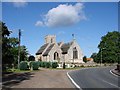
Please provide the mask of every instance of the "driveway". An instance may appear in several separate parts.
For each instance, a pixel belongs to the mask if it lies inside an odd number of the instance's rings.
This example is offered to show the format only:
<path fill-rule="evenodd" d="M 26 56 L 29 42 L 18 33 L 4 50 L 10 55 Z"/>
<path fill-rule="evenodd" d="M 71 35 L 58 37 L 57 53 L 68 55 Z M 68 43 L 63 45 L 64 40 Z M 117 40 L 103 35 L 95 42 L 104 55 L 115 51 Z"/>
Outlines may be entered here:
<path fill-rule="evenodd" d="M 36 71 L 32 72 L 31 77 L 28 79 L 21 81 L 23 82 L 13 84 L 13 85 L 9 87 L 14 88 L 75 88 L 75 87 L 71 82 L 67 76 L 66 74 L 68 70 L 59 70 L 41 69 L 40 71 Z"/>

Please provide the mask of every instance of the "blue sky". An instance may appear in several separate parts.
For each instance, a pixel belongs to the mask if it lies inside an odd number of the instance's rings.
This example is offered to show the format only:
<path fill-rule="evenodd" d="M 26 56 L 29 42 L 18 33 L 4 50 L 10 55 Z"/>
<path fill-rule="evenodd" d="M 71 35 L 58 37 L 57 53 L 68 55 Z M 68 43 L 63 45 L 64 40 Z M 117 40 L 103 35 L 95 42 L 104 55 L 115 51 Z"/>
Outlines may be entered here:
<path fill-rule="evenodd" d="M 70 42 L 72 39 L 72 34 L 75 34 L 75 37 L 83 52 L 83 54 L 87 56 L 87 57 L 91 56 L 92 53 L 97 52 L 98 52 L 98 48 L 97 47 L 101 39 L 101 37 L 111 31 L 118 30 L 118 3 L 116 2 L 108 2 L 104 3 L 100 2 L 89 2 L 79 3 L 71 2 L 73 3 L 68 2 L 64 3 L 56 2 L 48 2 L 50 3 L 44 2 L 32 2 L 30 3 L 26 2 L 22 3 L 4 2 L 2 5 L 2 21 L 5 22 L 9 29 L 13 31 L 13 32 L 10 37 L 17 37 L 18 35 L 18 29 L 22 29 L 22 33 L 21 44 L 26 46 L 27 47 L 30 54 L 35 55 L 35 54 L 40 47 L 40 46 L 44 44 L 44 37 L 48 34 L 55 34 L 57 42 L 63 41 L 66 42 Z"/>

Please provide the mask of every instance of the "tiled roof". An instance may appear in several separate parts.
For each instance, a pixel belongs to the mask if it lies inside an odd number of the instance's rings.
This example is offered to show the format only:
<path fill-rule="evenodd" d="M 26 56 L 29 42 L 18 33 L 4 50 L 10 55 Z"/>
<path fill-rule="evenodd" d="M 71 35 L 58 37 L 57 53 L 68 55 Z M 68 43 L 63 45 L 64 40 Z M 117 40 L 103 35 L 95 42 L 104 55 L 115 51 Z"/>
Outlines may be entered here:
<path fill-rule="evenodd" d="M 54 43 L 50 45 L 47 49 L 43 55 L 43 56 L 47 56 L 48 54 L 55 44 L 56 43 Z"/>
<path fill-rule="evenodd" d="M 41 54 L 42 54 L 42 53 L 46 48 L 48 46 L 48 42 L 47 44 L 45 44 L 42 46 L 41 47 L 37 52 L 36 55 Z"/>
<path fill-rule="evenodd" d="M 72 44 L 74 42 L 69 42 L 71 43 L 66 43 L 61 46 L 62 54 L 67 54 L 68 50 Z"/>
<path fill-rule="evenodd" d="M 59 47 L 62 42 L 59 42 L 58 45 Z"/>

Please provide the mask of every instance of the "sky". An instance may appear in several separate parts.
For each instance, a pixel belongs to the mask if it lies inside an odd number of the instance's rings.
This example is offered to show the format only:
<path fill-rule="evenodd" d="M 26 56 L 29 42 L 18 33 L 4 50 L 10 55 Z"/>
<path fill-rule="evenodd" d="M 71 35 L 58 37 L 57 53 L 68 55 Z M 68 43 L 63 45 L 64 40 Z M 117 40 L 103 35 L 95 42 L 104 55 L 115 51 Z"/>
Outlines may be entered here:
<path fill-rule="evenodd" d="M 18 29 L 21 29 L 22 31 L 21 41 L 21 45 L 25 45 L 31 55 L 35 55 L 35 54 L 40 47 L 41 46 L 45 43 L 44 37 L 47 35 L 56 35 L 56 39 L 57 43 L 62 41 L 66 43 L 72 41 L 73 37 L 72 38 L 72 34 L 74 34 L 75 38 L 79 45 L 85 56 L 90 57 L 92 53 L 98 52 L 98 45 L 101 41 L 101 37 L 107 34 L 107 32 L 117 31 L 118 29 L 118 3 L 116 2 L 83 2 L 81 3 L 73 2 L 26 2 L 3 2 L 2 5 L 2 21 L 7 25 L 9 30 L 13 32 L 10 37 L 18 37 Z"/>

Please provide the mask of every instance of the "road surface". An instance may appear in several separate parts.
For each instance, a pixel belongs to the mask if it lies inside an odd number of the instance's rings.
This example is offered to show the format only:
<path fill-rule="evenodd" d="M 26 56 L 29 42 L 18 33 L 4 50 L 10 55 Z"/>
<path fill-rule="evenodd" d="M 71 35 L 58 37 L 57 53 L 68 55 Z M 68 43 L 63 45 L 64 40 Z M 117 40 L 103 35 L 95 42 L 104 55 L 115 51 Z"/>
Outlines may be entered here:
<path fill-rule="evenodd" d="M 95 88 L 106 89 L 110 90 L 108 89 L 120 90 L 120 86 L 118 82 L 120 79 L 120 77 L 114 76 L 114 75 L 110 73 L 110 70 L 114 68 L 115 67 L 102 67 L 98 68 L 92 68 L 84 69 L 73 71 L 68 73 L 70 76 L 79 87 L 84 90 L 85 89 L 90 88 L 88 89 L 92 88 L 90 89 Z"/>

